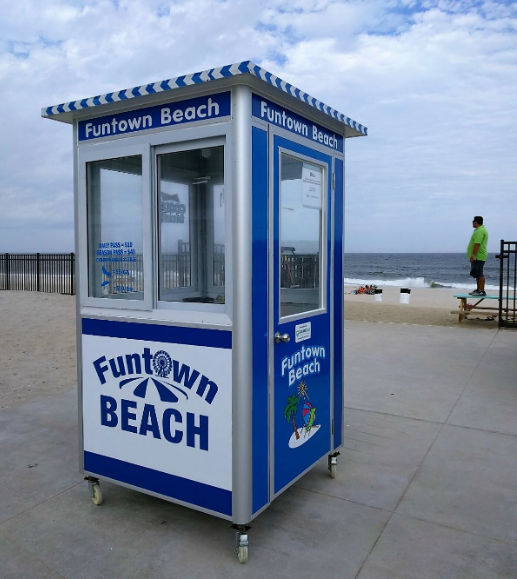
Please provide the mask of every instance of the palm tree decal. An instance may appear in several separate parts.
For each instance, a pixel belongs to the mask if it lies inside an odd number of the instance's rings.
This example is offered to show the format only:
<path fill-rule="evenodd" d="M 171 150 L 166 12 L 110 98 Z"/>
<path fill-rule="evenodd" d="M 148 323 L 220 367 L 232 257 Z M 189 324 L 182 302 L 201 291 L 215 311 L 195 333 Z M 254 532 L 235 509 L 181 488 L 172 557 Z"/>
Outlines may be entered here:
<path fill-rule="evenodd" d="M 296 436 L 296 440 L 300 438 L 294 417 L 298 410 L 298 406 L 300 402 L 299 398 L 294 394 L 287 398 L 287 404 L 284 409 L 284 416 L 287 422 L 292 420 L 294 431 Z"/>

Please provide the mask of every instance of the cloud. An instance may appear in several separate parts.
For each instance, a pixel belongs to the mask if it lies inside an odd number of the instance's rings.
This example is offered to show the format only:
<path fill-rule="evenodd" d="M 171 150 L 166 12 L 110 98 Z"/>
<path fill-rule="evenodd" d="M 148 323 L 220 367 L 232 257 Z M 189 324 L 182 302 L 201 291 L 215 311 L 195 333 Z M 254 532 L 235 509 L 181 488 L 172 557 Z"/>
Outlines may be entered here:
<path fill-rule="evenodd" d="M 303 0 L 166 0 L 5 0 L 0 5 L 0 123 L 0 251 L 16 251 L 22 239 L 27 250 L 63 248 L 63 242 L 72 243 L 73 213 L 73 167 L 71 127 L 39 118 L 42 107 L 249 59 L 369 127 L 369 137 L 347 141 L 346 181 L 347 249 L 351 251 L 462 251 L 473 214 L 484 214 L 493 240 L 515 238 L 513 210 L 517 172 L 514 160 L 516 147 L 517 41 L 517 5 L 505 2 L 382 0 L 363 1 Z M 45 235 L 32 235 L 38 224 Z"/>

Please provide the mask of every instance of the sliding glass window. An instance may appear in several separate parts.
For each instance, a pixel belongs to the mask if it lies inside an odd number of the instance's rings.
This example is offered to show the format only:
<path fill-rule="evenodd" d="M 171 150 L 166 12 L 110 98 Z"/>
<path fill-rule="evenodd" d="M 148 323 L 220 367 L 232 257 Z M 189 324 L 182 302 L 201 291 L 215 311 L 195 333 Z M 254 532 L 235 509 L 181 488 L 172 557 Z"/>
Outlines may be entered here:
<path fill-rule="evenodd" d="M 88 293 L 89 297 L 125 300 L 143 300 L 144 296 L 143 223 L 142 192 L 142 157 L 138 155 L 91 162 L 86 164 L 88 219 Z"/>
<path fill-rule="evenodd" d="M 220 145 L 157 155 L 159 210 L 159 301 L 213 304 L 225 304 L 225 259 L 226 237 L 224 167 L 224 146 Z"/>

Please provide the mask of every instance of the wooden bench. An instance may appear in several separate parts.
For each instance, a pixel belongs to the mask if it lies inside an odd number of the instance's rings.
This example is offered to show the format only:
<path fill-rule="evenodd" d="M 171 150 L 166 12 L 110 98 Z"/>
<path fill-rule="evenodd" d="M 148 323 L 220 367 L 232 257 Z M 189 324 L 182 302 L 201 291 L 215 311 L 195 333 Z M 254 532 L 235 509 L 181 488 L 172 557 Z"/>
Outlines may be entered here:
<path fill-rule="evenodd" d="M 495 295 L 477 296 L 472 296 L 468 294 L 455 294 L 454 297 L 460 300 L 459 310 L 451 311 L 451 314 L 457 314 L 459 318 L 459 323 L 461 323 L 463 319 L 468 319 L 468 316 L 473 313 L 477 315 L 482 315 L 488 317 L 497 318 L 499 315 L 499 304 L 497 307 L 493 307 L 486 305 L 479 305 L 485 300 L 495 300 L 499 301 L 499 296 Z M 509 297 L 508 299 L 515 301 L 515 297 Z M 469 300 L 476 303 L 469 304 L 466 300 Z M 509 310 L 503 307 L 503 311 L 507 311 Z M 503 300 L 507 299 L 504 295 Z"/>

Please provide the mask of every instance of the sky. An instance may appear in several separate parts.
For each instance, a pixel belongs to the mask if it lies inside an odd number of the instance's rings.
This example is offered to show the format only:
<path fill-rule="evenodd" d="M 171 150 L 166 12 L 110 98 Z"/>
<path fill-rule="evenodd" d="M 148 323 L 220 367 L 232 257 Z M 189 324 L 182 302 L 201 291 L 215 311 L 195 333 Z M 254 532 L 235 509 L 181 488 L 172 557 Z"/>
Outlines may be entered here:
<path fill-rule="evenodd" d="M 490 235 L 489 251 L 498 251 L 500 239 L 517 240 L 517 2 L 453 0 L 1 0 L 0 11 L 0 252 L 74 252 L 73 167 L 72 126 L 41 118 L 41 108 L 245 60 L 250 60 L 369 128 L 368 136 L 346 140 L 345 251 L 349 252 L 461 252 L 466 250 L 474 215 L 482 215 Z"/>

